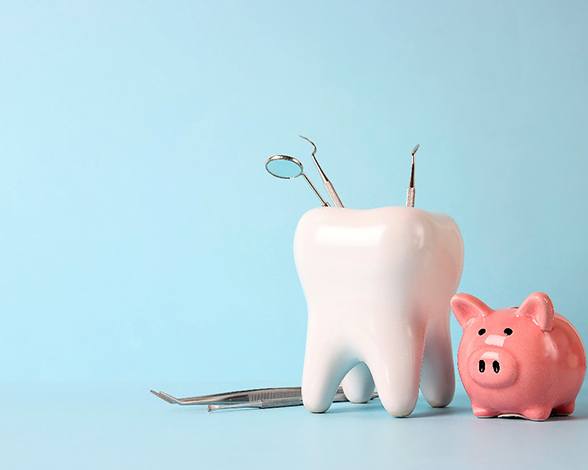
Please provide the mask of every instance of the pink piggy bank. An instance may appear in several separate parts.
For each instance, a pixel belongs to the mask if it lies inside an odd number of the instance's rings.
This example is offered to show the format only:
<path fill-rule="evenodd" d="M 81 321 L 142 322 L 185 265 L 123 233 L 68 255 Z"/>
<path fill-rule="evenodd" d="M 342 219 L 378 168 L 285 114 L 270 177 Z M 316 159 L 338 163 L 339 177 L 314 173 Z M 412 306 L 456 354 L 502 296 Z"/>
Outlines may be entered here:
<path fill-rule="evenodd" d="M 471 402 L 474 415 L 478 417 L 519 416 L 532 420 L 544 420 L 553 414 L 570 415 L 574 410 L 576 397 L 581 387 L 586 369 L 586 358 L 581 339 L 569 321 L 555 312 L 550 298 L 545 293 L 532 293 L 520 307 L 493 310 L 477 298 L 467 294 L 456 294 L 450 302 L 458 321 L 464 329 L 458 352 L 458 367 L 460 376 Z"/>

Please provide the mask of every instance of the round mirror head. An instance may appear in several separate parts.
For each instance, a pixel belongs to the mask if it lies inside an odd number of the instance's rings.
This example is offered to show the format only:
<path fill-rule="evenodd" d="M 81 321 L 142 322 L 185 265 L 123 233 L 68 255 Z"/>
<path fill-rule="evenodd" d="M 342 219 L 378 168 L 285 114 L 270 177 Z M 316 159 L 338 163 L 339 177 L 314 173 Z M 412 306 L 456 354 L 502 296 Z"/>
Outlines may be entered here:
<path fill-rule="evenodd" d="M 286 155 L 273 155 L 268 158 L 265 165 L 267 171 L 272 175 L 279 178 L 288 179 L 294 178 L 300 176 L 303 172 L 303 165 L 297 158 Z"/>

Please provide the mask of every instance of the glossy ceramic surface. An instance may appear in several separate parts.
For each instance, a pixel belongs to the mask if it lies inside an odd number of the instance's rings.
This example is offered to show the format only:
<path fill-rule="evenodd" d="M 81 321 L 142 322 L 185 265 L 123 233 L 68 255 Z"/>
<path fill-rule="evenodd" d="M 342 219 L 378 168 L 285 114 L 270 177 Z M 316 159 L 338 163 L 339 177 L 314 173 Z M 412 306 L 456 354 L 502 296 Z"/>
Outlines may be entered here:
<path fill-rule="evenodd" d="M 376 385 L 383 407 L 393 416 L 405 416 L 411 413 L 417 400 L 419 388 L 431 406 L 445 406 L 451 401 L 454 391 L 454 373 L 449 328 L 449 302 L 459 283 L 463 259 L 463 243 L 457 226 L 450 217 L 430 213 L 414 208 L 389 207 L 380 209 L 358 210 L 339 208 L 320 208 L 309 211 L 299 221 L 294 242 L 294 253 L 298 272 L 307 301 L 308 313 L 307 341 L 302 386 L 304 406 L 312 412 L 324 412 L 329 408 L 337 388 L 342 380 L 345 393 L 350 400 L 356 402 L 366 402 Z"/>
<path fill-rule="evenodd" d="M 464 330 L 458 353 L 458 366 L 460 377 L 471 400 L 474 414 L 479 417 L 515 415 L 534 420 L 544 420 L 553 414 L 568 415 L 574 411 L 575 401 L 586 371 L 586 356 L 580 337 L 569 321 L 555 313 L 551 300 L 545 293 L 533 293 L 517 308 L 493 310 L 478 299 L 468 294 L 458 294 L 453 297 L 451 304 L 457 318 Z"/>

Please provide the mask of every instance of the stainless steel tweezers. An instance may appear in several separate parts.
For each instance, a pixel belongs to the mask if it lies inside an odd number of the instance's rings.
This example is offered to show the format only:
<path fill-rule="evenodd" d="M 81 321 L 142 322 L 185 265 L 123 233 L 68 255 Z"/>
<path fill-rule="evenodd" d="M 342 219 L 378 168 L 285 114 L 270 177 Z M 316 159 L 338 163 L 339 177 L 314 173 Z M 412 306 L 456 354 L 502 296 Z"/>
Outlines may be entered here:
<path fill-rule="evenodd" d="M 268 388 L 244 390 L 217 394 L 191 397 L 177 398 L 167 393 L 161 391 L 151 390 L 152 394 L 169 403 L 183 406 L 190 405 L 208 405 L 208 411 L 213 411 L 225 409 L 248 408 L 271 408 L 295 406 L 303 405 L 300 387 L 279 387 L 277 388 Z M 332 402 L 348 402 L 341 387 L 339 387 Z M 377 393 L 373 393 L 370 400 L 378 397 Z"/>

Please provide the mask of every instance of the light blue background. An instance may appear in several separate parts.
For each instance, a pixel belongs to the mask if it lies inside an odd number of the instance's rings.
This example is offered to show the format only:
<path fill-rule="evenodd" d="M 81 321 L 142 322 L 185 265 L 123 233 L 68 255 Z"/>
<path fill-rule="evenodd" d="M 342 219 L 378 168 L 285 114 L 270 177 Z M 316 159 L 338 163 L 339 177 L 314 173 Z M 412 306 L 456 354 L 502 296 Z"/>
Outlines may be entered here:
<path fill-rule="evenodd" d="M 583 1 L 269 2 L 119 2 L 63 1 L 59 2 L 3 2 L 0 19 L 0 380 L 6 391 L 117 387 L 142 391 L 153 386 L 184 394 L 218 391 L 219 386 L 293 385 L 300 382 L 305 334 L 305 303 L 294 269 L 291 246 L 297 218 L 318 202 L 302 181 L 279 181 L 262 169 L 266 155 L 280 152 L 300 155 L 317 183 L 301 133 L 317 141 L 320 159 L 347 206 L 356 208 L 403 204 L 409 169 L 408 151 L 418 142 L 417 207 L 451 214 L 462 229 L 466 250 L 461 290 L 475 294 L 494 307 L 518 305 L 530 291 L 544 290 L 587 339 L 588 224 L 587 141 L 588 58 L 586 29 L 588 6 Z M 150 401 L 161 416 L 169 409 Z M 454 344 L 461 334 L 453 320 Z M 128 403 L 139 398 L 130 392 Z"/>

